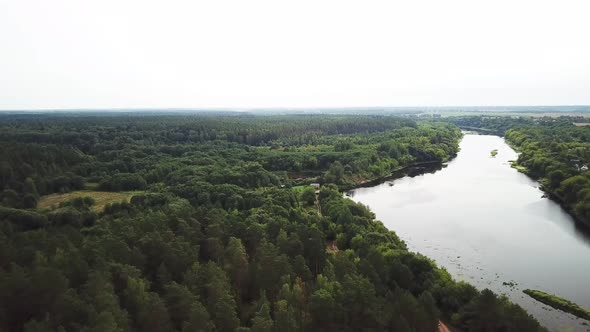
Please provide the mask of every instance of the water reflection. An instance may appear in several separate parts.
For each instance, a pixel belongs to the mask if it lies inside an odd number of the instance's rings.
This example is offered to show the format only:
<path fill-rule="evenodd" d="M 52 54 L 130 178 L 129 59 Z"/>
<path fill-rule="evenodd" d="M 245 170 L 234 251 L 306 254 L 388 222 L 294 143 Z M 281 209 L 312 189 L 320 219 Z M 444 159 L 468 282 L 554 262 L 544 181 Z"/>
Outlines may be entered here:
<path fill-rule="evenodd" d="M 426 174 L 433 174 L 440 170 L 444 168 L 449 164 L 436 162 L 434 163 L 428 163 L 423 165 L 406 167 L 402 169 L 392 172 L 392 174 L 386 177 L 371 181 L 366 182 L 360 185 L 355 189 L 347 191 L 345 194 L 349 197 L 353 197 L 360 187 L 361 188 L 373 187 L 377 185 L 386 184 L 390 186 L 394 186 L 394 180 L 406 177 L 411 177 L 422 176 Z"/>

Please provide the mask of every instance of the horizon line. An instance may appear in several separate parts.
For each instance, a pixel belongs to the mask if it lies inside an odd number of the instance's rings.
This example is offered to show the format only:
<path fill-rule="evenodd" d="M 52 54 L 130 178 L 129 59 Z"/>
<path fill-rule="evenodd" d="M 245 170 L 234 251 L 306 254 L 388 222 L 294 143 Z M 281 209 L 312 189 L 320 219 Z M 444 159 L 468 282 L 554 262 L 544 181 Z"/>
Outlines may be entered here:
<path fill-rule="evenodd" d="M 369 109 L 371 110 L 382 109 L 437 109 L 460 108 L 524 108 L 528 107 L 551 108 L 573 108 L 578 107 L 590 109 L 590 104 L 551 105 L 545 104 L 533 104 L 529 105 L 435 105 L 403 106 L 301 106 L 292 106 L 244 107 L 221 106 L 211 107 L 83 107 L 49 108 L 28 108 L 0 109 L 0 112 L 57 112 L 80 111 L 229 111 L 242 112 L 253 111 L 276 110 L 355 110 Z"/>

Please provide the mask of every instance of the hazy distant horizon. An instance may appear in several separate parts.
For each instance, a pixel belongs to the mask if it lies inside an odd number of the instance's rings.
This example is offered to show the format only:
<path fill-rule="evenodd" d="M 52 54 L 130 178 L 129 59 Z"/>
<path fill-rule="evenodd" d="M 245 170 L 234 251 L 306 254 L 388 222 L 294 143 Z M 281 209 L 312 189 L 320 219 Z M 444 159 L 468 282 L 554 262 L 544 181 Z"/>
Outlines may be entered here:
<path fill-rule="evenodd" d="M 394 1 L 380 0 L 365 2 L 332 0 L 284 2 L 269 0 L 170 1 L 106 0 L 95 2 L 65 0 L 43 1 L 0 1 L 0 110 L 150 108 L 223 109 L 299 108 L 386 107 L 435 107 L 431 105 L 590 105 L 590 45 L 588 41 L 590 2 L 583 0 L 544 1 L 532 0 L 511 1 L 455 0 Z"/>
<path fill-rule="evenodd" d="M 415 111 L 442 111 L 491 112 L 561 112 L 590 112 L 590 105 L 491 105 L 487 106 L 475 105 L 471 105 L 457 106 L 454 105 L 450 106 L 343 106 L 321 107 L 210 107 L 189 108 L 173 107 L 140 107 L 118 108 L 67 108 L 11 109 L 0 109 L 1 113 L 23 113 L 32 112 L 36 113 L 69 112 L 155 112 L 163 113 L 172 112 L 264 112 L 272 112 L 276 111 L 280 112 L 333 111 L 377 111 L 392 112 Z"/>

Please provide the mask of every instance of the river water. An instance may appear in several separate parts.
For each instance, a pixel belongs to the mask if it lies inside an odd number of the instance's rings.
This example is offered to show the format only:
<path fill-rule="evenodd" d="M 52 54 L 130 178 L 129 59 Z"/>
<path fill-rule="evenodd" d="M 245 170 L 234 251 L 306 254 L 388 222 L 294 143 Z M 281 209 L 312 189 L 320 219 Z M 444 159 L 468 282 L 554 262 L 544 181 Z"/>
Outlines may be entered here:
<path fill-rule="evenodd" d="M 537 289 L 563 297 L 590 309 L 590 237 L 576 228 L 573 220 L 558 204 L 544 197 L 537 183 L 510 167 L 509 161 L 517 159 L 517 154 L 501 137 L 486 135 L 466 134 L 460 143 L 461 151 L 444 169 L 412 177 L 408 176 L 370 187 L 354 189 L 346 194 L 356 201 L 368 205 L 385 226 L 394 231 L 407 243 L 409 249 L 434 259 L 438 265 L 447 269 L 455 279 L 466 281 L 481 289 L 487 288 L 505 295 L 523 307 L 551 331 L 590 331 L 590 323 L 536 301 L 521 292 L 525 288 Z M 493 149 L 498 149 L 497 157 L 490 157 Z"/>

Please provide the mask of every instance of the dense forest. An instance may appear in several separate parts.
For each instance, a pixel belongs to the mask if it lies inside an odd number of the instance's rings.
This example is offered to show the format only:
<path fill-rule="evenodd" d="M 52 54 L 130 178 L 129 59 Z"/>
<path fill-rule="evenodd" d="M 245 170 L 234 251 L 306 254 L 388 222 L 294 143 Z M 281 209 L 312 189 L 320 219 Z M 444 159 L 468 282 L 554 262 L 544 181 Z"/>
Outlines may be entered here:
<path fill-rule="evenodd" d="M 254 116 L 225 114 L 177 115 L 122 114 L 105 116 L 59 115 L 1 115 L 0 125 L 0 331 L 414 331 L 435 332 L 441 318 L 464 331 L 544 331 L 537 322 L 520 307 L 488 290 L 479 291 L 467 283 L 453 281 L 449 274 L 425 257 L 408 251 L 404 242 L 380 223 L 369 209 L 344 197 L 341 190 L 386 175 L 398 168 L 418 163 L 446 161 L 456 154 L 461 133 L 454 124 L 379 116 L 325 115 Z M 107 201 L 119 194 L 129 199 Z M 322 184 L 317 193 L 311 183 Z"/>
<path fill-rule="evenodd" d="M 535 179 L 540 180 L 543 189 L 554 199 L 561 203 L 577 220 L 580 224 L 590 229 L 590 172 L 588 172 L 590 165 L 590 130 L 587 126 L 587 119 L 576 117 L 563 116 L 558 118 L 543 117 L 539 118 L 484 117 L 464 117 L 451 120 L 465 128 L 480 128 L 497 132 L 505 137 L 520 153 L 515 165 L 518 169 Z"/>

